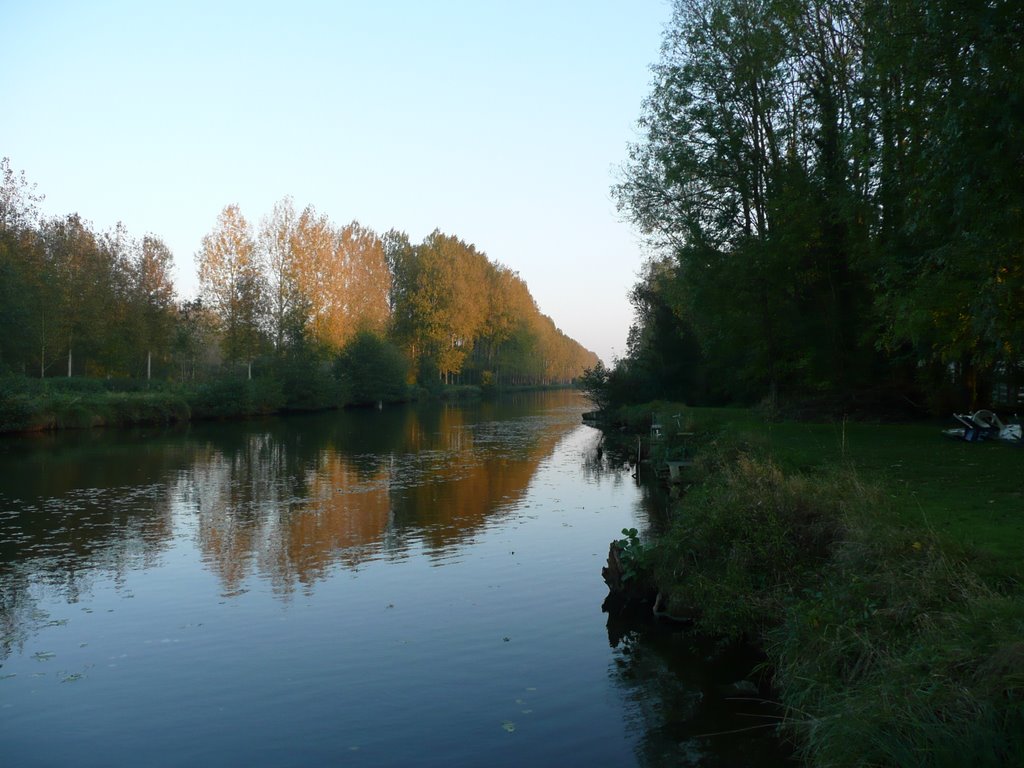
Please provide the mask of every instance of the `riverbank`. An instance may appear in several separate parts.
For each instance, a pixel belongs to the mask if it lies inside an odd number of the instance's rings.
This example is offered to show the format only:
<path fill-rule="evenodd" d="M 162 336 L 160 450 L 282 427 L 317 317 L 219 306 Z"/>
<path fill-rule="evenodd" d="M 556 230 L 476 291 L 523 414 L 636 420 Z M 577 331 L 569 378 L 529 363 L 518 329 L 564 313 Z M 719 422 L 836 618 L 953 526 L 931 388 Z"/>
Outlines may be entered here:
<path fill-rule="evenodd" d="M 695 459 L 684 495 L 673 511 L 667 531 L 636 546 L 630 558 L 663 595 L 665 611 L 693 619 L 696 632 L 756 642 L 767 655 L 766 670 L 788 713 L 782 729 L 811 765 L 1024 765 L 1024 542 L 1024 504 L 1020 484 L 1024 451 L 1005 445 L 956 443 L 942 438 L 936 425 L 898 425 L 769 423 L 747 410 L 688 410 L 668 403 L 620 413 L 620 422 L 639 434 L 649 434 L 652 413 L 663 427 L 666 443 L 687 441 Z"/>
<path fill-rule="evenodd" d="M 271 378 L 217 380 L 189 386 L 129 380 L 106 380 L 81 378 L 36 380 L 19 377 L 0 378 L 0 433 L 34 432 L 70 429 L 180 423 L 203 420 L 237 420 L 291 412 L 332 410 L 365 405 L 347 401 L 343 395 L 318 382 L 281 381 Z M 402 395 L 382 401 L 390 403 L 434 400 L 461 401 L 497 396 L 514 392 L 561 388 L 532 386 L 501 388 L 467 385 L 448 385 L 431 388 L 410 385 Z"/>

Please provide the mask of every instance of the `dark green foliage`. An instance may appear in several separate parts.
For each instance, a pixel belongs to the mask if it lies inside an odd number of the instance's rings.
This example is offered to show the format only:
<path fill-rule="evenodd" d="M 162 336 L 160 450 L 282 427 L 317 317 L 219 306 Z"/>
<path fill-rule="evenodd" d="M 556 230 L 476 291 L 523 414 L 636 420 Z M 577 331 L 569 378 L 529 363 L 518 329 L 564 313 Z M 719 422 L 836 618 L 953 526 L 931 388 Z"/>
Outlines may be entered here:
<path fill-rule="evenodd" d="M 268 376 L 248 380 L 240 378 L 228 378 L 200 385 L 190 396 L 189 400 L 193 414 L 198 418 L 236 418 L 273 413 L 279 410 L 285 403 L 285 397 L 279 382 Z"/>
<path fill-rule="evenodd" d="M 18 376 L 0 377 L 0 432 L 10 432 L 100 426 L 111 426 L 188 421 L 192 413 L 183 395 L 172 391 L 147 391 L 137 384 L 133 387 L 130 381 L 119 387 L 112 381 L 77 378 L 41 382 Z"/>
<path fill-rule="evenodd" d="M 632 147 L 622 181 L 615 189 L 620 205 L 662 251 L 632 293 L 638 316 L 627 357 L 618 365 L 632 383 L 625 391 L 638 401 L 666 395 L 692 403 L 818 400 L 844 409 L 879 388 L 943 410 L 991 402 L 995 380 L 1024 360 L 1024 179 L 1019 170 L 1024 157 L 1024 6 L 1014 2 L 964 3 L 959 0 L 864 0 L 860 2 L 786 0 L 678 0 L 640 124 L 645 138 Z"/>
<path fill-rule="evenodd" d="M 331 365 L 313 348 L 306 344 L 296 344 L 283 356 L 271 362 L 267 375 L 279 383 L 283 400 L 283 409 L 291 411 L 318 410 L 338 407 L 342 402 L 342 394 L 338 382 L 331 372 Z"/>
<path fill-rule="evenodd" d="M 20 376 L 8 375 L 0 375 L 0 432 L 25 430 L 31 425 L 36 408 L 28 392 L 28 388 L 25 384 L 26 380 Z"/>
<path fill-rule="evenodd" d="M 611 372 L 600 359 L 593 367 L 585 369 L 577 382 L 577 386 L 592 403 L 598 411 L 606 411 L 612 404 L 612 399 L 609 380 Z"/>
<path fill-rule="evenodd" d="M 481 387 L 474 385 L 448 385 L 437 395 L 444 400 L 473 400 L 478 399 L 482 396 L 483 392 Z"/>
<path fill-rule="evenodd" d="M 651 565 L 650 560 L 650 552 L 640 540 L 638 530 L 634 528 L 621 530 L 624 538 L 620 539 L 615 542 L 618 548 L 620 562 L 622 566 L 622 581 L 634 584 L 642 582 L 649 578 Z"/>
<path fill-rule="evenodd" d="M 334 362 L 334 373 L 341 387 L 343 401 L 348 404 L 361 405 L 383 402 L 394 402 L 406 399 L 408 392 L 406 381 L 408 369 L 407 362 L 400 351 L 375 334 L 364 331 L 358 333 L 345 347 Z"/>
<path fill-rule="evenodd" d="M 689 313 L 677 266 L 670 261 L 653 261 L 648 264 L 644 279 L 635 285 L 630 294 L 636 320 L 629 333 L 627 357 L 618 363 L 612 379 L 626 379 L 618 385 L 625 396 L 641 402 L 662 398 L 699 403 L 716 402 L 713 383 L 721 378 L 717 368 L 725 367 L 727 361 L 717 354 L 705 355 L 701 348 L 693 320 Z"/>
<path fill-rule="evenodd" d="M 746 636 L 758 637 L 782 620 L 784 602 L 795 588 L 818 584 L 818 571 L 826 561 L 843 525 L 843 505 L 851 493 L 847 478 L 813 478 L 786 476 L 770 462 L 741 453 L 735 461 L 703 460 L 715 468 L 696 493 L 688 495 L 686 513 L 675 520 L 671 534 L 657 550 L 656 581 L 671 590 L 670 611 L 678 615 L 698 615 L 702 630 L 736 639 Z"/>

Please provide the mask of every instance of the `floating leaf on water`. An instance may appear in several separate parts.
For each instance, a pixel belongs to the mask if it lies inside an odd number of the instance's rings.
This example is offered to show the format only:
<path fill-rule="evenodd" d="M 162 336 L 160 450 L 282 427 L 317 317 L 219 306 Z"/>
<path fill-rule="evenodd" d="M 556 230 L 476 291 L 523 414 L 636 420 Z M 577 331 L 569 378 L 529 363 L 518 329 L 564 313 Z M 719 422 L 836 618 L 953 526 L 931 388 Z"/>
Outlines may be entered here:
<path fill-rule="evenodd" d="M 516 725 L 514 722 L 505 720 L 502 725 L 503 730 L 509 733 L 513 733 L 516 729 Z"/>

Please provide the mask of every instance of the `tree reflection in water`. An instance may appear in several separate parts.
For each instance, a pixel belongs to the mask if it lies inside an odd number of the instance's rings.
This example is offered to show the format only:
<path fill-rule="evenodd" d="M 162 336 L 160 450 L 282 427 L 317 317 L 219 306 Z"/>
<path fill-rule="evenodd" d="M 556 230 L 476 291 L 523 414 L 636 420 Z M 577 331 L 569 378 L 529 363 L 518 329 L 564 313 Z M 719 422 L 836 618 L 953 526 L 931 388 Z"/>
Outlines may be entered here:
<path fill-rule="evenodd" d="M 211 443 L 199 449 L 192 469 L 180 475 L 172 495 L 196 517 L 200 549 L 209 565 L 217 571 L 228 594 L 236 593 L 254 570 L 269 579 L 278 593 L 287 594 L 301 584 L 307 589 L 337 565 L 354 570 L 369 558 L 403 559 L 412 545 L 435 555 L 470 537 L 494 516 L 521 499 L 540 460 L 552 450 L 563 429 L 523 430 L 521 436 L 508 433 L 517 426 L 508 422 L 469 422 L 463 408 L 438 408 L 424 412 L 411 409 L 350 414 L 345 418 L 310 424 L 310 429 L 246 434 L 231 448 Z M 501 429 L 500 440 L 490 433 Z"/>
<path fill-rule="evenodd" d="M 354 570 L 370 558 L 404 559 L 412 546 L 438 558 L 520 501 L 540 461 L 549 454 L 564 431 L 564 421 L 534 416 L 536 407 L 529 397 L 509 402 L 327 413 L 258 422 L 205 424 L 172 430 L 99 431 L 7 438 L 0 447 L 4 484 L 0 499 L 0 622 L 3 632 L 0 654 L 6 658 L 33 622 L 32 583 L 73 603 L 98 574 L 117 576 L 131 567 L 145 567 L 169 547 L 176 530 L 193 531 L 205 564 L 219 576 L 226 596 L 240 593 L 254 573 L 268 580 L 277 594 L 288 595 L 300 585 L 307 590 L 336 566 Z"/>
<path fill-rule="evenodd" d="M 692 652 L 679 637 L 650 627 L 626 626 L 609 651 L 599 610 L 602 551 L 623 525 L 654 526 L 664 505 L 657 488 L 637 487 L 619 458 L 595 449 L 600 436 L 579 425 L 579 399 L 566 392 L 566 412 L 558 413 L 558 393 L 537 401 L 312 415 L 239 424 L 194 425 L 183 430 L 88 433 L 0 443 L 0 614 L 2 683 L 24 720 L 0 719 L 0 731 L 27 756 L 56 720 L 79 725 L 45 744 L 54 764 L 72 764 L 86 721 L 100 734 L 132 735 L 136 750 L 157 749 L 185 731 L 206 755 L 237 756 L 244 749 L 251 764 L 273 764 L 263 732 L 236 739 L 251 723 L 276 723 L 297 741 L 336 755 L 356 744 L 380 749 L 397 763 L 414 742 L 394 743 L 393 723 L 400 722 L 427 743 L 488 755 L 503 765 L 543 764 L 554 754 L 586 755 L 584 762 L 630 764 L 633 748 L 643 765 L 722 764 L 721 755 L 771 754 L 770 747 L 700 735 L 737 726 L 723 717 L 703 651 Z M 632 732 L 621 735 L 622 699 Z M 53 683 L 36 696 L 36 673 Z M 236 718 L 234 729 L 222 727 L 224 711 Z"/>

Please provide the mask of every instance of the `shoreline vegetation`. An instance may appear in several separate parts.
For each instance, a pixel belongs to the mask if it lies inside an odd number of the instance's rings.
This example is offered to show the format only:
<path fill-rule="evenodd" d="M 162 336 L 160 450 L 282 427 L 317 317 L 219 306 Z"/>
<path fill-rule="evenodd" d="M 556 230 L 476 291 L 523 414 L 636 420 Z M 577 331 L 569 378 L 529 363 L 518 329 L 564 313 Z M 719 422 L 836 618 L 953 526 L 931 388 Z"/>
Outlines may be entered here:
<path fill-rule="evenodd" d="M 612 545 L 606 574 L 630 574 L 628 593 L 641 593 L 662 614 L 689 619 L 696 633 L 762 648 L 764 684 L 785 709 L 780 728 L 807 764 L 821 766 L 1024 766 L 1024 453 L 1019 446 L 946 441 L 935 418 L 984 408 L 1009 416 L 1024 407 L 1024 237 L 1020 167 L 1004 159 L 1022 156 L 1021 55 L 1024 3 L 935 1 L 754 3 L 747 0 L 674 0 L 635 141 L 612 191 L 621 210 L 640 232 L 652 255 L 629 294 L 636 313 L 623 358 L 587 370 L 579 382 L 598 411 L 612 415 L 630 436 L 622 456 L 638 456 L 637 436 L 650 435 L 653 412 L 665 436 L 653 451 L 670 473 L 685 466 L 681 494 L 665 526 L 624 534 Z"/>
<path fill-rule="evenodd" d="M 652 453 L 680 450 L 684 441 L 693 458 L 683 490 L 662 530 L 634 532 L 613 544 L 633 588 L 664 615 L 687 618 L 692 633 L 760 648 L 766 661 L 754 672 L 785 712 L 778 731 L 808 764 L 835 766 L 1023 765 L 1024 761 L 1024 529 L 1019 447 L 947 441 L 935 424 L 808 423 L 770 420 L 752 408 L 691 409 L 668 402 L 617 408 L 603 426 L 606 436 L 624 435 L 623 452 L 635 456 L 637 435 L 649 435 L 652 421 L 670 427 Z"/>
<path fill-rule="evenodd" d="M 127 427 L 145 425 L 165 425 L 204 420 L 238 420 L 278 414 L 332 410 L 431 400 L 473 400 L 505 393 L 556 388 L 557 385 L 528 385 L 501 387 L 470 385 L 438 385 L 431 388 L 412 385 L 355 397 L 336 381 L 322 382 L 319 391 L 302 393 L 288 392 L 287 382 L 272 378 L 226 379 L 192 385 L 126 380 L 103 380 L 82 378 L 38 380 L 14 376 L 0 377 L 0 434 L 18 434 L 99 427 Z"/>
<path fill-rule="evenodd" d="M 0 430 L 177 421 L 187 418 L 224 418 L 402 400 L 477 390 L 483 392 L 527 385 L 570 384 L 598 359 L 541 312 L 523 277 L 462 238 L 436 230 L 416 244 L 399 229 L 380 234 L 355 222 L 339 226 L 311 205 L 301 209 L 287 196 L 254 223 L 233 203 L 224 207 L 195 254 L 199 294 L 194 300 L 179 297 L 172 278 L 173 254 L 156 234 L 133 237 L 122 224 L 103 232 L 77 214 L 44 218 L 37 207 L 43 198 L 7 158 L 0 158 L 0 331 Z"/>

